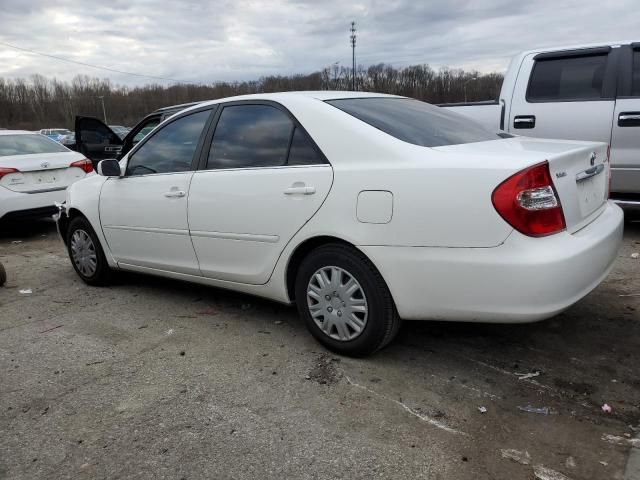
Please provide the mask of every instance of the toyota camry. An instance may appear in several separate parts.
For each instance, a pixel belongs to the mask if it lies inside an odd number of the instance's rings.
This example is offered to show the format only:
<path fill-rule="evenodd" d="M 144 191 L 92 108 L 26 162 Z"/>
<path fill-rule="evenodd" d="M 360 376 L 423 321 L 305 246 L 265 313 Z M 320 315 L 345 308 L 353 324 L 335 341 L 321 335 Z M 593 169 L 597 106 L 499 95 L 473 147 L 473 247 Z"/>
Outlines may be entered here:
<path fill-rule="evenodd" d="M 251 95 L 199 103 L 165 120 L 120 158 L 100 161 L 97 175 L 72 184 L 58 216 L 59 229 L 77 274 L 90 285 L 105 284 L 116 269 L 140 272 L 226 288 L 295 305 L 313 336 L 330 349 L 348 355 L 367 355 L 392 341 L 403 319 L 515 323 L 537 321 L 560 313 L 594 289 L 610 271 L 622 238 L 623 214 L 608 198 L 610 172 L 607 144 L 526 138 L 488 131 L 466 118 L 417 100 L 381 94 L 325 91 Z"/>

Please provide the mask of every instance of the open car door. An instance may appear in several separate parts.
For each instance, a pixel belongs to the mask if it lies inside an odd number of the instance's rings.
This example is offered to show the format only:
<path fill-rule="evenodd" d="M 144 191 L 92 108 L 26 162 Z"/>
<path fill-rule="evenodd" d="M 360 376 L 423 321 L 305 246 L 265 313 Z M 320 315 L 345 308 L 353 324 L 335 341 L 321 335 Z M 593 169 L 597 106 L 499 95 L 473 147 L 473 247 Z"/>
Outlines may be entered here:
<path fill-rule="evenodd" d="M 105 124 L 97 118 L 89 117 L 77 116 L 75 122 L 76 150 L 84 155 L 91 160 L 95 169 L 101 160 L 109 158 L 120 158 L 123 144 L 123 140 Z"/>
<path fill-rule="evenodd" d="M 75 149 L 91 160 L 95 169 L 101 160 L 109 158 L 120 159 L 151 131 L 164 120 L 174 114 L 186 108 L 197 104 L 198 102 L 163 108 L 145 117 L 132 128 L 126 136 L 122 139 L 109 127 L 100 120 L 94 117 L 76 116 L 75 125 L 75 134 L 76 140 Z"/>

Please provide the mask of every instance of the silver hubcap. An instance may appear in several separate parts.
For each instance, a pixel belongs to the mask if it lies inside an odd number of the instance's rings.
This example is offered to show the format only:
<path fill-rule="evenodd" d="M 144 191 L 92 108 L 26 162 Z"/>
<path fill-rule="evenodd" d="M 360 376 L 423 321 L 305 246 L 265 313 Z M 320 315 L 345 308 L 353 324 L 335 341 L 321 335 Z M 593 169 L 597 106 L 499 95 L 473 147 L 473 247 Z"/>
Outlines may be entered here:
<path fill-rule="evenodd" d="M 353 340 L 361 334 L 366 326 L 368 315 L 367 299 L 359 282 L 348 272 L 340 267 L 328 266 L 318 270 L 312 275 L 307 288 L 307 302 L 310 313 L 314 321 L 324 334 L 335 340 L 344 341 Z"/>
<path fill-rule="evenodd" d="M 90 277 L 95 273 L 97 266 L 97 256 L 93 242 L 88 233 L 83 230 L 79 229 L 72 234 L 70 247 L 72 258 L 78 270 L 86 277 Z"/>

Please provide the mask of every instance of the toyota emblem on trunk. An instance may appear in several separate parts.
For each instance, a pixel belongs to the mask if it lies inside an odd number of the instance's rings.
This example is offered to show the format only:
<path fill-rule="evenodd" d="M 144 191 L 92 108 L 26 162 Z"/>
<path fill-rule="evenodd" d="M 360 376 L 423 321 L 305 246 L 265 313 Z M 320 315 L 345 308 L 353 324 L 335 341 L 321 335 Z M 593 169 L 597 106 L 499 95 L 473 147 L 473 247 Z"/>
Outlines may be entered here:
<path fill-rule="evenodd" d="M 42 168 L 48 168 L 50 164 L 51 163 L 44 161 L 46 162 L 42 162 L 41 165 Z"/>
<path fill-rule="evenodd" d="M 592 167 L 595 163 L 596 158 L 597 156 L 595 152 L 592 152 L 590 158 L 590 164 Z"/>

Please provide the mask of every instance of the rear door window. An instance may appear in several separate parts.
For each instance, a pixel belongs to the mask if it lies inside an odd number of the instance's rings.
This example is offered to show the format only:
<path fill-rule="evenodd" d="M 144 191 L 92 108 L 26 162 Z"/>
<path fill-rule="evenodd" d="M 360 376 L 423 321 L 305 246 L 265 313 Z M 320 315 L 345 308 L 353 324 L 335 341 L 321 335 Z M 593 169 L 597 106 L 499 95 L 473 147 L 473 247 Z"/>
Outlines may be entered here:
<path fill-rule="evenodd" d="M 325 162 L 311 142 L 303 130 L 296 126 L 292 139 L 288 159 L 288 165 L 306 165 L 321 164 Z"/>
<path fill-rule="evenodd" d="M 608 56 L 607 54 L 571 57 L 555 58 L 536 60 L 531 76 L 526 97 L 529 102 L 587 100 L 597 100 L 603 98 L 603 88 Z"/>
<path fill-rule="evenodd" d="M 286 113 L 279 109 L 269 105 L 252 105 L 232 105 L 224 107 L 216 126 L 207 163 L 207 169 L 265 167 L 281 166 L 286 165 L 289 146 L 294 127 L 293 123 Z"/>
<path fill-rule="evenodd" d="M 636 97 L 640 97 L 640 48 L 634 50 L 633 55 L 633 70 L 632 91 L 632 96 Z"/>
<path fill-rule="evenodd" d="M 482 126 L 469 118 L 417 100 L 405 98 L 393 98 L 371 97 L 369 98 L 352 98 L 326 101 L 331 105 L 384 132 L 402 141 L 421 146 L 432 147 L 471 143 L 500 139 L 497 133 L 487 130 Z"/>

